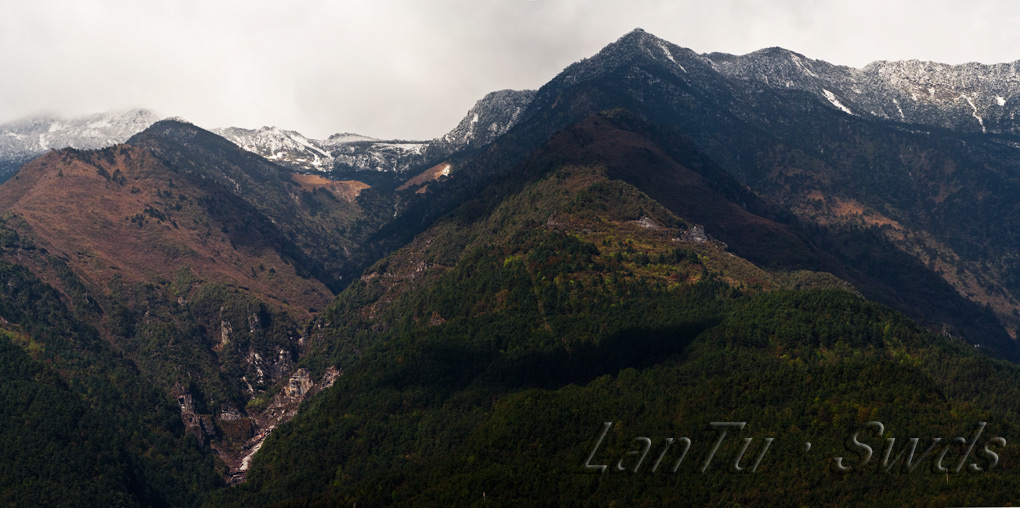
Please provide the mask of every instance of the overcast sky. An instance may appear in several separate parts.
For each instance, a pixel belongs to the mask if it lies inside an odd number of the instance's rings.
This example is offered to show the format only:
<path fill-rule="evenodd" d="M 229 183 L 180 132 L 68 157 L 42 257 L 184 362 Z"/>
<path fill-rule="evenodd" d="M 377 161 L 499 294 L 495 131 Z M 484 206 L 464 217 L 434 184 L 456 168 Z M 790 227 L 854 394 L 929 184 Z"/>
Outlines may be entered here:
<path fill-rule="evenodd" d="M 275 0 L 0 0 L 0 122 L 44 112 L 73 115 L 144 106 L 207 127 L 277 125 L 317 138 L 344 131 L 386 138 L 427 139 L 446 133 L 487 91 L 539 87 L 572 62 L 588 56 L 636 27 L 699 52 L 721 51 L 739 54 L 778 45 L 818 59 L 859 67 L 871 61 L 915 58 L 953 63 L 1020 60 L 1020 2 L 1004 0 L 849 1 L 767 0 L 654 1 L 650 0 Z"/>

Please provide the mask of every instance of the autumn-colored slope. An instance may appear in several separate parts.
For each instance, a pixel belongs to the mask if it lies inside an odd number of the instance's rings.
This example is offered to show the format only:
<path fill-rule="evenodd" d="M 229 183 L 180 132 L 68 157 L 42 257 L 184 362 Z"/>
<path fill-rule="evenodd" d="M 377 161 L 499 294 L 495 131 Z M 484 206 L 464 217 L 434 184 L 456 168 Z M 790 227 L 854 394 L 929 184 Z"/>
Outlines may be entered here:
<path fill-rule="evenodd" d="M 146 149 L 119 146 L 96 152 L 61 151 L 48 154 L 26 165 L 16 177 L 0 188 L 0 209 L 20 216 L 31 228 L 41 247 L 66 261 L 83 280 L 103 292 L 115 278 L 125 282 L 159 284 L 174 279 L 177 272 L 187 267 L 201 278 L 243 289 L 300 317 L 330 301 L 331 293 L 320 280 L 300 276 L 292 260 L 280 253 L 286 240 L 260 213 L 216 184 L 168 168 Z"/>

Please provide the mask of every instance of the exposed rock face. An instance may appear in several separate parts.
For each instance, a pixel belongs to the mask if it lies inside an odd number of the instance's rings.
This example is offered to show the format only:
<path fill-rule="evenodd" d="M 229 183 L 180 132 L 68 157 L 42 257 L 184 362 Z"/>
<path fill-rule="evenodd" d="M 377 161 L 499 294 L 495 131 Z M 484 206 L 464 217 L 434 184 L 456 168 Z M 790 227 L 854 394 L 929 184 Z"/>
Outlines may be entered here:
<path fill-rule="evenodd" d="M 274 357 L 249 346 L 247 356 L 247 374 L 239 380 L 247 386 L 248 395 L 255 401 L 264 391 L 253 386 L 277 385 L 277 393 L 265 404 L 249 404 L 246 409 L 229 402 L 220 403 L 215 414 L 207 414 L 198 406 L 202 404 L 183 383 L 178 382 L 171 392 L 180 405 L 181 417 L 187 433 L 195 437 L 200 448 L 208 444 L 229 468 L 228 481 L 233 484 L 242 483 L 252 459 L 259 450 L 264 439 L 280 424 L 288 421 L 296 415 L 299 405 L 312 394 L 332 385 L 341 373 L 335 368 L 328 368 L 319 384 L 315 382 L 305 368 L 294 369 L 293 352 L 281 348 Z M 263 326 L 257 311 L 249 308 L 241 325 L 225 317 L 222 308 L 220 313 L 219 348 L 231 341 L 236 329 L 240 333 L 263 333 Z"/>
<path fill-rule="evenodd" d="M 230 322 L 225 320 L 221 320 L 220 345 L 221 348 L 227 345 L 233 330 Z"/>
<path fill-rule="evenodd" d="M 217 435 L 216 428 L 210 415 L 199 414 L 196 410 L 192 394 L 179 383 L 174 387 L 173 394 L 177 399 L 181 410 L 181 417 L 187 433 L 192 435 L 197 439 L 199 446 L 204 446 L 208 439 Z"/>
<path fill-rule="evenodd" d="M 650 229 L 654 231 L 663 231 L 666 229 L 653 219 L 647 216 L 643 216 L 637 221 L 635 221 L 638 226 L 645 229 Z"/>
<path fill-rule="evenodd" d="M 323 377 L 321 385 L 321 389 L 325 389 L 331 387 L 337 378 L 342 375 L 342 371 L 341 371 L 335 367 L 331 366 L 326 371 Z"/>
<path fill-rule="evenodd" d="M 284 403 L 301 399 L 314 385 L 306 369 L 300 368 L 294 374 L 282 388 L 283 397 L 278 401 Z"/>
<path fill-rule="evenodd" d="M 279 425 L 293 418 L 302 402 L 310 396 L 332 385 L 341 374 L 335 367 L 330 367 L 325 373 L 319 383 L 315 383 L 306 369 L 300 367 L 284 382 L 277 393 L 263 410 L 251 414 L 245 415 L 238 411 L 222 411 L 218 419 L 221 426 L 226 423 L 236 425 L 238 421 L 251 427 L 247 438 L 237 450 L 231 450 L 221 447 L 217 451 L 230 468 L 229 483 L 233 485 L 243 483 L 252 461 L 268 435 Z"/>
<path fill-rule="evenodd" d="M 683 239 L 688 242 L 701 244 L 706 243 L 710 240 L 709 239 L 704 230 L 703 226 L 699 225 L 695 225 L 683 235 Z"/>

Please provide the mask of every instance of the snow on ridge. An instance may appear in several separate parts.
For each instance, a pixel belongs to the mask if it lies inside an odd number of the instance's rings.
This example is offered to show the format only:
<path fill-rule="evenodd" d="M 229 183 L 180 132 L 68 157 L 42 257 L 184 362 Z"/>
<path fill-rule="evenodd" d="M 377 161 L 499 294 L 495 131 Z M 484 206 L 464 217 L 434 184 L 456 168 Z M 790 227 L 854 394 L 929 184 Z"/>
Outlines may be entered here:
<path fill-rule="evenodd" d="M 403 172 L 444 157 L 461 149 L 480 146 L 493 141 L 512 127 L 521 119 L 536 92 L 531 90 L 499 90 L 490 93 L 478 101 L 456 127 L 441 137 L 432 140 L 418 141 L 373 138 L 352 133 L 337 133 L 324 140 L 308 138 L 294 131 L 288 131 L 274 127 L 265 127 L 255 130 L 230 128 L 212 130 L 244 149 L 298 170 L 325 171 L 369 170 Z"/>
<path fill-rule="evenodd" d="M 392 171 L 404 171 L 414 165 L 428 147 L 429 143 L 417 141 L 381 140 L 351 133 L 335 134 L 324 140 L 309 138 L 297 132 L 274 127 L 263 127 L 255 130 L 231 127 L 212 130 L 245 150 L 261 156 L 276 163 L 296 170 L 319 172 L 330 171 L 337 167 L 361 170 Z"/>
<path fill-rule="evenodd" d="M 318 142 L 323 146 L 334 146 L 351 143 L 372 142 L 377 142 L 381 141 L 380 139 L 353 133 L 339 133 L 331 135 L 329 138 Z"/>
<path fill-rule="evenodd" d="M 975 63 L 955 65 L 920 60 L 876 61 L 859 68 L 830 64 L 785 50 L 764 49 L 743 56 L 718 53 L 701 55 L 709 60 L 716 71 L 727 77 L 758 82 L 770 88 L 790 88 L 813 93 L 845 113 L 966 131 L 977 131 L 979 126 L 983 132 L 1020 133 L 1020 123 L 1011 98 L 1020 94 L 1020 60 L 1012 63 L 987 65 Z"/>
<path fill-rule="evenodd" d="M 418 154 L 422 152 L 428 144 L 424 142 L 378 142 L 373 144 L 381 148 L 414 153 Z"/>
<path fill-rule="evenodd" d="M 0 125 L 0 160 L 15 160 L 28 158 L 39 155 L 50 149 L 74 148 L 79 149 L 98 149 L 127 141 L 132 136 L 144 130 L 163 117 L 157 113 L 143 109 L 117 111 L 67 118 L 51 116 L 42 116 L 23 118 Z"/>

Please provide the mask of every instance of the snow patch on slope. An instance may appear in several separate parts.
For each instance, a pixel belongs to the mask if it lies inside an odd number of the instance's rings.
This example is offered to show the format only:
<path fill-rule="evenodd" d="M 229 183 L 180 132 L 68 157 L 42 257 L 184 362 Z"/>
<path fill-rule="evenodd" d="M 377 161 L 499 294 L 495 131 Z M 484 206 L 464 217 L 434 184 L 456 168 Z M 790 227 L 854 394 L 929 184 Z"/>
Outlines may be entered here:
<path fill-rule="evenodd" d="M 668 48 L 664 43 L 660 42 L 659 46 L 662 50 L 668 59 L 675 64 L 685 73 L 688 71 L 678 62 L 677 62 Z"/>
<path fill-rule="evenodd" d="M 831 104 L 847 114 L 853 115 L 854 113 L 848 108 L 840 102 L 832 92 L 827 89 L 823 89 L 823 92 L 826 98 Z"/>
<path fill-rule="evenodd" d="M 981 128 L 983 133 L 987 133 L 987 130 L 984 124 L 983 118 L 978 115 L 978 110 L 971 98 L 965 95 L 961 94 L 960 97 L 966 100 L 973 110 L 972 116 L 977 119 Z"/>

